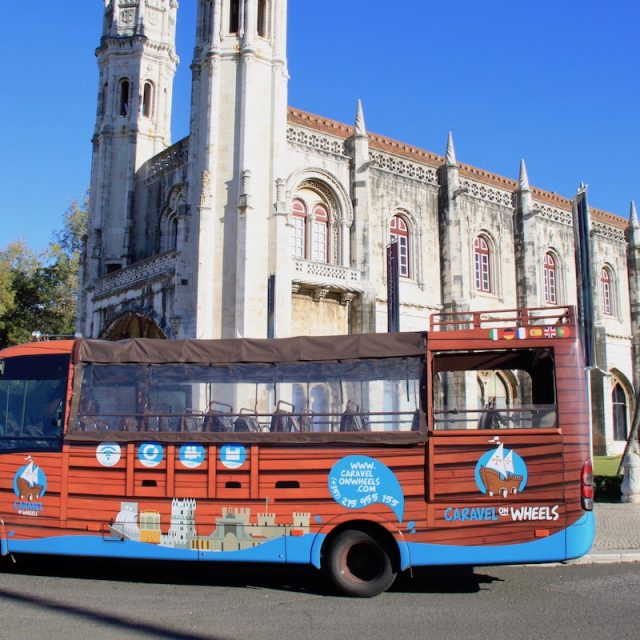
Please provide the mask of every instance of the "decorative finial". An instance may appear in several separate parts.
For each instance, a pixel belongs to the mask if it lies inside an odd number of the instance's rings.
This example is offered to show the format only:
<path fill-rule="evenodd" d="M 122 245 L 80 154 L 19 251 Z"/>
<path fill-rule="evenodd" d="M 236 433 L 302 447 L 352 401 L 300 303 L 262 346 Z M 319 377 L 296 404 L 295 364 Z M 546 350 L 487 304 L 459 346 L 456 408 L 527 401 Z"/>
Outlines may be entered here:
<path fill-rule="evenodd" d="M 632 227 L 640 227 L 640 220 L 638 219 L 638 215 L 635 203 L 632 199 L 630 206 L 630 211 L 629 222 Z"/>
<path fill-rule="evenodd" d="M 360 99 L 358 99 L 357 104 L 357 108 L 355 124 L 355 134 L 358 136 L 366 136 L 366 130 L 363 112 L 362 103 Z"/>
<path fill-rule="evenodd" d="M 529 191 L 530 189 L 528 177 L 525 162 L 522 158 L 520 162 L 519 181 L 519 191 Z"/>
<path fill-rule="evenodd" d="M 457 166 L 453 141 L 452 133 L 449 131 L 448 136 L 446 152 L 446 166 Z"/>

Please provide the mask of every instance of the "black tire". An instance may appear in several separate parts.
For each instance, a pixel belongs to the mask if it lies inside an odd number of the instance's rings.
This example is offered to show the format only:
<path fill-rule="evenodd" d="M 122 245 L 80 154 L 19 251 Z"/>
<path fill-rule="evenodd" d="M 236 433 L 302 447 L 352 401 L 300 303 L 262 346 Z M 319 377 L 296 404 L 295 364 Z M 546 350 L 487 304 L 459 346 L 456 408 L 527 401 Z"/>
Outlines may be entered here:
<path fill-rule="evenodd" d="M 393 583 L 397 576 L 388 553 L 377 539 L 361 530 L 345 530 L 338 534 L 331 543 L 327 554 L 325 567 L 329 577 L 335 587 L 341 592 L 346 595 L 365 598 L 375 596 L 387 590 Z"/>

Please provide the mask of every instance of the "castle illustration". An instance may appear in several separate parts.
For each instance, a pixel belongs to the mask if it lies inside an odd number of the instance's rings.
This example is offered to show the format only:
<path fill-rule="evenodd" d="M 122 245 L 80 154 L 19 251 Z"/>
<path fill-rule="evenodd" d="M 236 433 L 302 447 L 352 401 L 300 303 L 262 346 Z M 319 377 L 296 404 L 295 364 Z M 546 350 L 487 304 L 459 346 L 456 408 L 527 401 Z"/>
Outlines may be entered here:
<path fill-rule="evenodd" d="M 172 503 L 170 525 L 167 533 L 163 535 L 160 525 L 160 512 L 146 510 L 140 512 L 137 502 L 121 502 L 121 509 L 110 528 L 113 534 L 124 539 L 155 544 L 166 547 L 204 551 L 237 551 L 251 548 L 279 537 L 291 535 L 301 536 L 310 532 L 310 513 L 293 512 L 291 524 L 276 523 L 276 514 L 263 512 L 257 514 L 255 523 L 251 522 L 251 508 L 223 507 L 221 516 L 216 519 L 216 526 L 209 536 L 201 536 L 197 534 L 195 517 L 196 499 L 181 499 L 173 498 Z"/>

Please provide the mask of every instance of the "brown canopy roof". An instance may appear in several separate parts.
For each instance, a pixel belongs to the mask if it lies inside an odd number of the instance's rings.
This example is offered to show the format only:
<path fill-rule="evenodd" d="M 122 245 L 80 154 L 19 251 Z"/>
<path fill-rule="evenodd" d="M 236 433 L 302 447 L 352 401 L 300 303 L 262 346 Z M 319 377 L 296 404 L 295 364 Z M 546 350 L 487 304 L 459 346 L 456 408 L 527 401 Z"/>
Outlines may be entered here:
<path fill-rule="evenodd" d="M 357 334 L 333 336 L 307 336 L 277 339 L 170 340 L 148 339 L 140 338 L 114 342 L 110 341 L 83 339 L 76 342 L 73 355 L 74 362 L 107 364 L 130 363 L 158 364 L 165 363 L 221 364 L 232 363 L 272 363 L 306 361 L 318 361 L 411 356 L 419 356 L 425 353 L 425 332 L 402 332 L 395 333 Z"/>

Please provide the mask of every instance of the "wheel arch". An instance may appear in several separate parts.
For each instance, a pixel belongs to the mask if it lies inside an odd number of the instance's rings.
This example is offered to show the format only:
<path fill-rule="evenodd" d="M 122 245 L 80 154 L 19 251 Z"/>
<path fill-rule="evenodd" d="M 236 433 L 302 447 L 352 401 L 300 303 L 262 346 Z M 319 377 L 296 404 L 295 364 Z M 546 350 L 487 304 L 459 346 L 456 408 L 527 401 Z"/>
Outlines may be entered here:
<path fill-rule="evenodd" d="M 404 570 L 411 565 L 409 549 L 402 532 L 395 528 L 390 528 L 385 520 L 370 518 L 349 518 L 340 521 L 327 524 L 316 537 L 311 549 L 311 564 L 319 570 L 322 566 L 324 553 L 330 546 L 335 538 L 342 532 L 349 529 L 364 531 L 379 541 L 388 553 L 393 566 L 397 570 Z"/>

